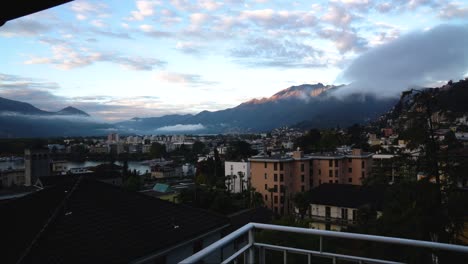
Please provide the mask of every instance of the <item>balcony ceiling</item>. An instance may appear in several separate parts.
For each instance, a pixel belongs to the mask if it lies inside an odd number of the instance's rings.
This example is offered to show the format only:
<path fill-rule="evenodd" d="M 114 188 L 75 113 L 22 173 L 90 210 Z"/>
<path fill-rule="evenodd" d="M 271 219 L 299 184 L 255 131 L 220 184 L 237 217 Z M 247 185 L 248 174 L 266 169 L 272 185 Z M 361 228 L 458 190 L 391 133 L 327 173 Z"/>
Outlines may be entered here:
<path fill-rule="evenodd" d="M 17 0 L 15 1 L 3 1 L 0 5 L 0 26 L 11 20 L 28 15 L 34 13 L 57 6 L 74 0 Z"/>

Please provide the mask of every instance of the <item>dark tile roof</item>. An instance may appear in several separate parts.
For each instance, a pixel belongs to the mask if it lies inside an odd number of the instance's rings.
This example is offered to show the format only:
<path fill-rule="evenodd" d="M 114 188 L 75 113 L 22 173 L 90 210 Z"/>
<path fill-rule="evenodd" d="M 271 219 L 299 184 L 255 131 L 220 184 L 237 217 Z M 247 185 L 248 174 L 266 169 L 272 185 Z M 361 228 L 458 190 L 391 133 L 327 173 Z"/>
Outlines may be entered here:
<path fill-rule="evenodd" d="M 70 180 L 0 206 L 0 226 L 9 228 L 2 228 L 2 239 L 9 245 L 8 250 L 0 256 L 1 263 L 16 263 L 53 213 L 58 208 L 58 212 L 27 253 L 22 263 L 125 263 L 180 243 L 228 224 L 228 218 L 204 210 L 176 204 L 126 190 L 83 177 L 78 180 Z M 77 188 L 72 191 L 73 185 Z"/>
<path fill-rule="evenodd" d="M 226 230 L 228 233 L 232 232 L 245 225 L 251 222 L 262 223 L 270 223 L 273 218 L 273 214 L 271 210 L 270 210 L 265 207 L 258 207 L 256 208 L 248 209 L 238 212 L 232 214 L 228 216 L 230 218 L 231 224 Z"/>
<path fill-rule="evenodd" d="M 371 205 L 377 209 L 382 209 L 384 200 L 385 188 L 384 186 L 364 186 L 345 184 L 333 184 L 325 183 L 327 184 L 322 184 L 311 190 L 311 203 L 314 204 L 353 208 L 358 208 L 364 205 Z"/>

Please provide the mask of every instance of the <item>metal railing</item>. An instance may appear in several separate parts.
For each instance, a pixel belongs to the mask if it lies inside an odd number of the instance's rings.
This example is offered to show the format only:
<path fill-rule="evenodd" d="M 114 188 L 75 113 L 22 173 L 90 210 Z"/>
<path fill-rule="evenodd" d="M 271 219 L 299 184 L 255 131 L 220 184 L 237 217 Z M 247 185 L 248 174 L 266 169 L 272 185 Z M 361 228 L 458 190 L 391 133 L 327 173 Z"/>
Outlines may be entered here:
<path fill-rule="evenodd" d="M 408 239 L 351 233 L 302 228 L 285 226 L 255 223 L 249 223 L 191 256 L 180 262 L 181 264 L 201 263 L 211 255 L 216 252 L 220 252 L 218 263 L 236 263 L 239 258 L 243 257 L 242 263 L 265 263 L 265 251 L 269 250 L 282 252 L 283 259 L 283 263 L 288 263 L 288 253 L 293 253 L 307 256 L 307 262 L 310 264 L 312 257 L 319 257 L 331 259 L 335 264 L 337 260 L 345 260 L 349 262 L 362 263 L 382 263 L 386 264 L 403 263 L 388 260 L 341 254 L 323 251 L 324 238 L 336 238 L 375 242 L 383 243 L 394 246 L 399 245 L 427 249 L 449 251 L 464 254 L 468 257 L 468 246 L 456 245 Z M 317 236 L 319 239 L 319 246 L 317 250 L 310 250 L 255 242 L 254 231 L 267 230 L 296 233 Z M 223 249 L 245 235 L 248 237 L 246 245 L 237 250 L 228 257 L 225 258 Z"/>

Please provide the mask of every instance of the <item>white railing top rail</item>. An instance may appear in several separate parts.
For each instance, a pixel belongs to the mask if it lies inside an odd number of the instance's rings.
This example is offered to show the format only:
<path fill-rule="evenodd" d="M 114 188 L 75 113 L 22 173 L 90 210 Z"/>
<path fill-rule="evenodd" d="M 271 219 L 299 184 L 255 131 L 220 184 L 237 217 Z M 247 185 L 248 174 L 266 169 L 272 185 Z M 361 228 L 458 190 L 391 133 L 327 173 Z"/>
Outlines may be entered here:
<path fill-rule="evenodd" d="M 465 253 L 468 254 L 468 246 L 464 246 L 458 245 L 441 243 L 425 241 L 392 237 L 379 236 L 354 233 L 341 232 L 304 228 L 256 223 L 249 223 L 240 228 L 221 239 L 182 261 L 179 263 L 195 263 L 202 260 L 216 250 L 220 249 L 234 240 L 239 237 L 254 229 L 259 229 L 277 231 L 298 233 L 318 236 L 323 237 L 329 237 L 360 240 L 384 243 L 426 248 L 438 250 L 442 250 Z"/>

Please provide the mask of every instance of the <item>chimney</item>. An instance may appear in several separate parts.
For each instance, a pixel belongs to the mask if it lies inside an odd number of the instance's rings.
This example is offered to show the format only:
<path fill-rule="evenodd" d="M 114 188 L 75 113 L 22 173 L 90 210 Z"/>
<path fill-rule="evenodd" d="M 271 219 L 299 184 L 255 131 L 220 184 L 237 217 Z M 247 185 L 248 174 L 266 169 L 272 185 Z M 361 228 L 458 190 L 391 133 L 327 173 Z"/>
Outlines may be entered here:
<path fill-rule="evenodd" d="M 352 149 L 352 155 L 358 156 L 362 155 L 362 150 L 360 149 Z"/>
<path fill-rule="evenodd" d="M 298 147 L 296 151 L 293 152 L 293 158 L 298 159 L 303 158 L 304 154 L 303 151 L 301 151 L 299 147 Z"/>

